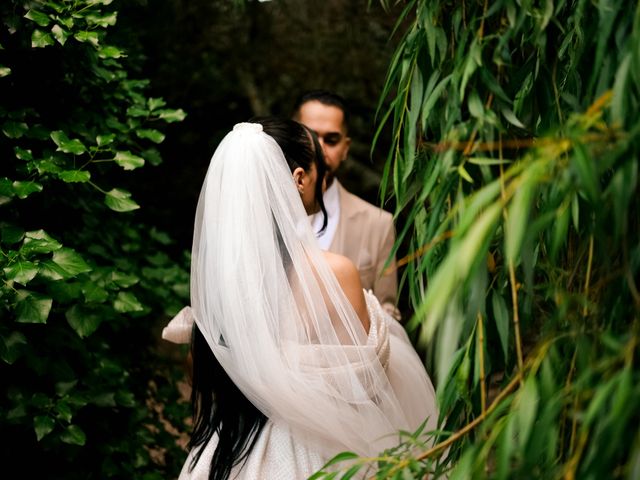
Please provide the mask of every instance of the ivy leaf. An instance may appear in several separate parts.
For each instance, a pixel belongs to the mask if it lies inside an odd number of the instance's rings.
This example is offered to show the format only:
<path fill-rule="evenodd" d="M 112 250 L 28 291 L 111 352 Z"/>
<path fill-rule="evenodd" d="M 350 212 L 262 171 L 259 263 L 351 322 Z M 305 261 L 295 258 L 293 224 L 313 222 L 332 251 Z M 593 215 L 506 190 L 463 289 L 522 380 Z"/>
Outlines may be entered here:
<path fill-rule="evenodd" d="M 19 227 L 11 225 L 6 225 L 0 228 L 0 238 L 2 243 L 7 244 L 13 244 L 18 242 L 22 240 L 25 234 L 24 230 Z"/>
<path fill-rule="evenodd" d="M 84 295 L 86 303 L 87 302 L 101 303 L 107 300 L 108 296 L 108 292 L 94 281 L 87 281 L 82 287 L 82 292 Z"/>
<path fill-rule="evenodd" d="M 74 35 L 74 38 L 80 42 L 83 43 L 87 42 L 91 44 L 95 47 L 98 47 L 99 43 L 99 36 L 97 32 L 91 31 L 80 31 Z"/>
<path fill-rule="evenodd" d="M 24 241 L 20 251 L 26 255 L 30 253 L 49 253 L 60 249 L 63 246 L 43 230 L 38 230 L 36 231 L 30 231 L 26 233 Z"/>
<path fill-rule="evenodd" d="M 31 39 L 31 44 L 32 48 L 43 48 L 47 46 L 53 45 L 55 42 L 50 34 L 40 30 L 35 29 L 33 33 Z"/>
<path fill-rule="evenodd" d="M 82 429 L 76 425 L 69 425 L 65 431 L 60 435 L 60 440 L 65 443 L 70 444 L 82 446 L 86 443 L 86 436 Z"/>
<path fill-rule="evenodd" d="M 85 20 L 90 24 L 94 24 L 104 28 L 115 25 L 117 20 L 117 12 L 113 12 L 105 15 L 91 14 L 86 15 Z"/>
<path fill-rule="evenodd" d="M 22 122 L 8 121 L 3 124 L 2 128 L 2 132 L 9 138 L 16 139 L 22 137 L 28 130 L 28 125 Z"/>
<path fill-rule="evenodd" d="M 132 392 L 126 391 L 121 391 L 116 392 L 115 399 L 119 405 L 126 407 L 134 407 L 136 403 L 135 398 Z"/>
<path fill-rule="evenodd" d="M 42 185 L 36 182 L 32 181 L 14 181 L 12 185 L 15 193 L 21 200 L 29 196 L 30 194 L 42 191 L 43 187 Z"/>
<path fill-rule="evenodd" d="M 182 121 L 186 118 L 186 113 L 181 109 L 163 109 L 165 110 L 160 110 L 154 113 L 158 114 L 160 119 L 162 119 L 169 123 L 177 122 Z"/>
<path fill-rule="evenodd" d="M 58 177 L 62 180 L 67 183 L 84 183 L 89 181 L 91 176 L 89 171 L 83 170 L 69 170 L 67 171 L 63 171 L 58 173 Z"/>
<path fill-rule="evenodd" d="M 95 332 L 101 322 L 101 317 L 94 312 L 91 311 L 78 305 L 75 305 L 66 311 L 65 316 L 68 323 L 78 335 L 79 337 L 83 338 L 88 336 Z"/>
<path fill-rule="evenodd" d="M 139 282 L 139 278 L 137 276 L 117 271 L 113 271 L 111 275 L 111 280 L 118 285 L 123 288 L 128 288 L 133 285 Z"/>
<path fill-rule="evenodd" d="M 69 248 L 62 248 L 53 253 L 52 261 L 57 264 L 71 275 L 75 276 L 81 273 L 83 273 L 93 270 L 76 251 Z"/>
<path fill-rule="evenodd" d="M 127 114 L 128 116 L 137 117 L 144 117 L 148 116 L 150 112 L 147 110 L 137 106 L 132 106 L 127 109 Z"/>
<path fill-rule="evenodd" d="M 48 416 L 35 416 L 34 419 L 34 428 L 38 442 L 47 435 L 53 431 L 55 424 L 55 420 Z"/>
<path fill-rule="evenodd" d="M 22 260 L 23 261 L 18 261 L 11 265 L 3 269 L 7 280 L 12 280 L 22 285 L 25 285 L 34 278 L 38 271 L 37 265 L 30 261 Z"/>
<path fill-rule="evenodd" d="M 158 144 L 162 142 L 165 138 L 165 135 L 159 131 L 154 129 L 136 129 L 136 134 L 139 138 L 143 138 L 148 139 Z"/>
<path fill-rule="evenodd" d="M 97 145 L 100 147 L 113 143 L 115 139 L 115 134 L 108 134 L 104 135 L 98 135 L 96 138 Z"/>
<path fill-rule="evenodd" d="M 48 25 L 51 21 L 48 15 L 45 14 L 36 10 L 30 9 L 24 16 L 24 17 L 34 22 L 40 26 L 44 27 Z"/>
<path fill-rule="evenodd" d="M 140 167 L 144 166 L 144 159 L 131 153 L 130 151 L 126 151 L 122 152 L 118 151 L 114 159 L 118 165 L 122 167 L 126 170 L 133 170 Z"/>
<path fill-rule="evenodd" d="M 50 160 L 38 160 L 35 164 L 39 174 L 48 173 L 59 173 L 62 169 L 57 164 Z"/>
<path fill-rule="evenodd" d="M 0 196 L 3 196 L 8 198 L 12 198 L 15 194 L 13 187 L 13 182 L 9 179 L 5 177 L 1 177 L 3 178 L 0 178 Z"/>
<path fill-rule="evenodd" d="M 125 57 L 124 51 L 116 47 L 112 46 L 102 46 L 98 51 L 98 56 L 103 59 L 110 58 L 118 58 Z"/>
<path fill-rule="evenodd" d="M 11 68 L 2 66 L 0 66 L 0 78 L 5 77 L 11 74 Z"/>
<path fill-rule="evenodd" d="M 142 311 L 145 310 L 143 306 L 131 292 L 125 292 L 119 291 L 117 297 L 114 302 L 114 306 L 115 310 L 122 313 Z"/>
<path fill-rule="evenodd" d="M 80 140 L 76 139 L 71 140 L 67 136 L 63 131 L 53 131 L 50 135 L 52 139 L 58 147 L 57 151 L 78 155 L 86 152 L 86 148 Z"/>
<path fill-rule="evenodd" d="M 161 98 L 149 98 L 147 103 L 150 110 L 152 111 L 162 107 L 166 105 L 166 102 Z"/>
<path fill-rule="evenodd" d="M 131 195 L 130 193 L 124 190 L 120 189 L 113 189 L 105 194 L 105 204 L 114 211 L 123 212 L 132 211 L 141 207 L 134 201 L 130 199 Z"/>
<path fill-rule="evenodd" d="M 64 45 L 70 35 L 68 31 L 63 29 L 63 28 L 56 24 L 52 27 L 51 31 L 56 41 L 62 45 Z"/>
<path fill-rule="evenodd" d="M 31 161 L 33 160 L 33 156 L 31 151 L 26 149 L 22 149 L 22 148 L 16 146 L 14 149 L 14 152 L 17 158 L 24 161 Z"/>
<path fill-rule="evenodd" d="M 52 299 L 43 295 L 25 290 L 20 290 L 17 296 L 19 300 L 15 310 L 16 312 L 16 321 L 23 323 L 46 323 L 50 311 L 52 306 Z"/>
<path fill-rule="evenodd" d="M 151 164 L 155 166 L 160 165 L 162 162 L 162 158 L 158 150 L 157 149 L 152 147 L 142 152 L 142 154 L 143 158 Z"/>
<path fill-rule="evenodd" d="M 55 281 L 71 278 L 74 276 L 51 260 L 47 259 L 39 263 L 39 274 L 43 277 L 50 280 Z"/>
<path fill-rule="evenodd" d="M 26 337 L 21 332 L 14 331 L 6 337 L 0 336 L 0 358 L 9 365 L 13 364 L 22 354 L 27 343 Z"/>

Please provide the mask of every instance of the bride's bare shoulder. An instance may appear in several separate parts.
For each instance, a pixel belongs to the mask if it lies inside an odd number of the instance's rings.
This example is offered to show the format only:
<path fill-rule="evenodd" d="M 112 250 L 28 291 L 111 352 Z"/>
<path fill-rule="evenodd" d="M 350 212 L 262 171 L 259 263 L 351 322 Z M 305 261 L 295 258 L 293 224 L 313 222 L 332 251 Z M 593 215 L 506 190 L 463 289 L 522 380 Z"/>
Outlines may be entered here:
<path fill-rule="evenodd" d="M 355 264 L 347 257 L 337 254 L 329 252 L 323 252 L 326 260 L 335 275 L 347 298 L 354 308 L 367 332 L 369 328 L 369 318 L 359 274 Z"/>

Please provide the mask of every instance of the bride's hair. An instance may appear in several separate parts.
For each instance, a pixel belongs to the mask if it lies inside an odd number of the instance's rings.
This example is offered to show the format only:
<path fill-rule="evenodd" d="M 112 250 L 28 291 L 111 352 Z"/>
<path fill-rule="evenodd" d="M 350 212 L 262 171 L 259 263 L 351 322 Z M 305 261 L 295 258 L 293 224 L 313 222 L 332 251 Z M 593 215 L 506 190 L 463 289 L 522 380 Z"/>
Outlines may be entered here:
<path fill-rule="evenodd" d="M 197 449 L 189 468 L 194 468 L 214 433 L 218 435 L 218 442 L 211 461 L 209 480 L 227 480 L 233 468 L 247 458 L 267 420 L 264 414 L 253 405 L 237 387 L 219 363 L 198 327 L 194 325 L 191 348 L 193 361 L 192 392 L 191 401 L 194 414 L 194 426 L 189 445 L 190 449 Z M 326 227 L 327 217 L 326 211 L 322 198 L 322 186 L 326 168 L 321 147 L 314 133 L 302 125 L 292 120 L 269 117 L 256 117 L 249 122 L 261 124 L 264 132 L 272 137 L 279 145 L 291 171 L 299 166 L 308 172 L 314 163 L 317 170 L 317 178 L 315 196 L 324 217 L 322 230 Z"/>

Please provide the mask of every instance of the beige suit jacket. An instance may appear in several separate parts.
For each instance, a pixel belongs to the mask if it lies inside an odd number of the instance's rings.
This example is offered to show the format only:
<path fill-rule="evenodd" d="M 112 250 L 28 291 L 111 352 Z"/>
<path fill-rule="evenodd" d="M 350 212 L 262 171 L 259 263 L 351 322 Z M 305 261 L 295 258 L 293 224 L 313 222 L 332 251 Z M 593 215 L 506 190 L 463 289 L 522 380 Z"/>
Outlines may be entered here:
<path fill-rule="evenodd" d="M 359 272 L 363 288 L 372 290 L 385 310 L 398 320 L 401 315 L 396 307 L 397 289 L 397 274 L 395 268 L 395 257 L 390 264 L 389 273 L 382 275 L 385 265 L 395 241 L 395 231 L 391 214 L 363 200 L 345 189 L 339 182 L 338 184 L 340 207 L 340 216 L 335 234 L 329 250 L 347 257 L 354 262 Z"/>

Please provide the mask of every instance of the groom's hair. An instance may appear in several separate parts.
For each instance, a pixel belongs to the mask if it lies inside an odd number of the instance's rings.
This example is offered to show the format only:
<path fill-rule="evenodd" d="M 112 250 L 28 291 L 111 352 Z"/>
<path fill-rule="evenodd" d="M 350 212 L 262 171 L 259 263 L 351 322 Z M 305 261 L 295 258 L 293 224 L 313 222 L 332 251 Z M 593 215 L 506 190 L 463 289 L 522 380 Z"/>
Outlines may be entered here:
<path fill-rule="evenodd" d="M 346 100 L 341 96 L 336 93 L 326 90 L 317 89 L 304 92 L 295 100 L 292 118 L 296 119 L 299 118 L 299 109 L 306 103 L 312 101 L 317 101 L 324 105 L 338 107 L 343 113 L 343 125 L 348 132 L 350 117 L 350 110 Z"/>

